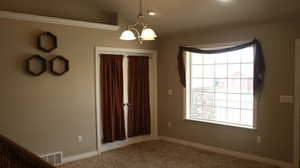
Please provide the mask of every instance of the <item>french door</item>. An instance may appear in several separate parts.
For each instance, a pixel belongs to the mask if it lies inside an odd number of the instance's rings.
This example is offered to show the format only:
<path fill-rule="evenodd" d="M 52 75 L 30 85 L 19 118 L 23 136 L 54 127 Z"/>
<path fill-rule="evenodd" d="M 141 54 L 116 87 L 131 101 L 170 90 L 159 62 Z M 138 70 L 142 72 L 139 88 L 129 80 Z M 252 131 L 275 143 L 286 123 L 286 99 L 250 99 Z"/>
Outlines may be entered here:
<path fill-rule="evenodd" d="M 156 52 L 151 50 L 138 50 L 124 49 L 106 48 L 102 48 L 96 47 L 96 60 L 95 58 L 96 65 L 96 100 L 97 122 L 97 148 L 98 152 L 106 151 L 128 145 L 133 143 L 140 142 L 145 140 L 152 139 L 157 136 L 157 115 L 156 111 L 157 105 L 156 99 L 157 93 L 156 78 Z M 100 92 L 100 87 L 99 89 L 100 81 L 100 54 L 122 55 L 124 56 L 123 61 L 123 97 L 125 128 L 126 140 L 111 142 L 113 143 L 108 143 L 102 144 L 102 131 L 101 116 L 100 99 L 101 101 Z M 145 56 L 149 57 L 149 80 L 150 106 L 151 134 L 149 135 L 133 137 L 134 138 L 128 138 L 128 108 L 130 104 L 128 102 L 128 55 L 133 56 Z"/>

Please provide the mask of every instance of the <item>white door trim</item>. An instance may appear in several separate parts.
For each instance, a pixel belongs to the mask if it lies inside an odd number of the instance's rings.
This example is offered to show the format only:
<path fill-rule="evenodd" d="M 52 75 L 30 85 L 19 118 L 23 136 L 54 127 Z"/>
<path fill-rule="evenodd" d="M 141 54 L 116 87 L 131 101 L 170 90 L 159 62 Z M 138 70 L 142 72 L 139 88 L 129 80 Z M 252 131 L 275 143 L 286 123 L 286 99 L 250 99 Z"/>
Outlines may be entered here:
<path fill-rule="evenodd" d="M 295 45 L 295 86 L 294 95 L 295 99 L 294 106 L 294 164 L 296 168 L 300 168 L 299 161 L 299 140 L 299 120 L 300 114 L 299 116 L 300 102 L 300 62 L 300 39 L 297 39 Z"/>
<path fill-rule="evenodd" d="M 120 147 L 125 146 L 130 144 L 147 140 L 157 139 L 158 135 L 157 126 L 157 90 L 157 51 L 154 50 L 136 49 L 116 48 L 104 47 L 95 47 L 95 54 L 95 88 L 96 88 L 95 92 L 96 118 L 97 150 L 99 154 L 104 151 L 116 148 L 115 146 L 103 146 L 101 142 L 102 136 L 101 132 L 102 128 L 101 129 L 100 96 L 100 61 L 99 54 L 111 54 L 134 55 L 139 56 L 144 55 L 151 56 L 151 60 L 153 72 L 150 72 L 152 82 L 150 85 L 151 107 L 151 121 L 151 135 L 148 137 L 142 136 L 144 137 L 130 138 L 125 141 L 116 143 Z M 152 83 L 152 88 L 151 86 Z"/>

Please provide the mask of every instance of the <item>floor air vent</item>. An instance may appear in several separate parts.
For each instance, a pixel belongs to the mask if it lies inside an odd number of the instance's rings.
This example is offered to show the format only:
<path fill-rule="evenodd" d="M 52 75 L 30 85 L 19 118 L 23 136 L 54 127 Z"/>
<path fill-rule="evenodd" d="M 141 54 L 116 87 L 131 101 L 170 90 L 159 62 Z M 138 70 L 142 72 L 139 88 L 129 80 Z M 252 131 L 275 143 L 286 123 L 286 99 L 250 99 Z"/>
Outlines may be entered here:
<path fill-rule="evenodd" d="M 40 156 L 41 158 L 49 163 L 54 166 L 57 166 L 62 164 L 62 159 L 63 155 L 62 157 L 62 152 L 54 152 L 56 153 L 52 153 L 41 155 Z"/>

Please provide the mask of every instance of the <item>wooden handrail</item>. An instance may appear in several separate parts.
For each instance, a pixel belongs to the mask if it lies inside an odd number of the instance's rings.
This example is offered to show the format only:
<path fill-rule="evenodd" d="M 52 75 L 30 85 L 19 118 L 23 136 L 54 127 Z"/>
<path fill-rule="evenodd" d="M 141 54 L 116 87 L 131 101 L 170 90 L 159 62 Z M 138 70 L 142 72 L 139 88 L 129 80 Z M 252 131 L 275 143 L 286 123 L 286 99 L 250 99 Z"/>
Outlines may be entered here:
<path fill-rule="evenodd" d="M 53 168 L 55 167 L 51 165 L 33 153 L 23 147 L 19 145 L 7 138 L 1 135 L 0 136 L 0 168 Z"/>

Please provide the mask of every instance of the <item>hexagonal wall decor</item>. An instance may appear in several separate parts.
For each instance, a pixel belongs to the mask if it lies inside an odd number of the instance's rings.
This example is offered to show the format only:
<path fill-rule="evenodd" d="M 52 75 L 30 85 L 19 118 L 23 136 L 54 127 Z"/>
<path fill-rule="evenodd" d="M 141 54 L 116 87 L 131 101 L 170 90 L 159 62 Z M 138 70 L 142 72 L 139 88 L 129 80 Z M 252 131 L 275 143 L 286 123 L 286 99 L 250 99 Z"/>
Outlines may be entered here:
<path fill-rule="evenodd" d="M 51 59 L 49 63 L 50 63 L 50 69 L 51 73 L 55 75 L 60 76 L 69 71 L 69 61 L 65 58 L 62 56 L 56 56 L 52 59 Z"/>
<path fill-rule="evenodd" d="M 26 59 L 26 72 L 30 73 L 29 74 L 34 76 L 38 76 L 44 73 L 47 69 L 47 60 L 42 57 L 39 55 L 34 55 Z"/>
<path fill-rule="evenodd" d="M 52 51 L 57 48 L 57 37 L 53 34 L 50 32 L 43 32 L 45 33 L 41 33 L 38 37 L 38 43 L 37 45 L 38 49 L 39 49 L 43 51 L 48 53 Z"/>

